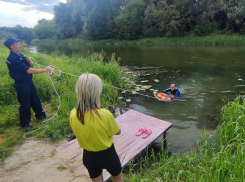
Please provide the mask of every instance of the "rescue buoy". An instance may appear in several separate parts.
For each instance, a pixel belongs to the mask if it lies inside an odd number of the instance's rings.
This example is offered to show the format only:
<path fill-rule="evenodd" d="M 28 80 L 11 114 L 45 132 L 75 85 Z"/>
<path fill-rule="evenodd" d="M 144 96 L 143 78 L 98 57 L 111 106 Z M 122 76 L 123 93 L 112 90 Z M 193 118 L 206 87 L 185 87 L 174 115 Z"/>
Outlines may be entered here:
<path fill-rule="evenodd" d="M 159 93 L 158 92 L 157 97 L 162 100 L 169 101 L 170 99 L 168 95 L 164 93 Z M 175 97 L 173 96 L 175 95 L 170 95 L 171 98 Z"/>
<path fill-rule="evenodd" d="M 165 96 L 167 96 L 167 94 L 163 93 L 158 93 L 157 96 L 159 99 L 164 100 L 169 100 L 169 98 Z"/>

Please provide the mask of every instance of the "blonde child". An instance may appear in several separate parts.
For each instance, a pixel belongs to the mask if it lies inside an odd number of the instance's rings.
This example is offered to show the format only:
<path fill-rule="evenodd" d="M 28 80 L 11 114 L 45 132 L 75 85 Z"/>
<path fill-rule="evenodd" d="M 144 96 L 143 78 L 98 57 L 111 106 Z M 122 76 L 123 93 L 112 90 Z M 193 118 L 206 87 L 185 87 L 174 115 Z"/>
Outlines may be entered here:
<path fill-rule="evenodd" d="M 122 170 L 119 158 L 115 150 L 113 143 L 113 135 L 120 135 L 121 133 L 120 127 L 114 119 L 113 115 L 107 110 L 100 107 L 100 95 L 102 91 L 102 81 L 97 75 L 88 73 L 83 73 L 79 78 L 76 85 L 77 103 L 77 107 L 72 110 L 70 114 L 70 125 L 76 137 L 80 147 L 84 149 L 83 158 L 83 162 L 88 171 L 91 178 L 93 182 L 103 182 L 102 169 L 106 169 L 112 176 L 114 182 L 123 182 Z"/>

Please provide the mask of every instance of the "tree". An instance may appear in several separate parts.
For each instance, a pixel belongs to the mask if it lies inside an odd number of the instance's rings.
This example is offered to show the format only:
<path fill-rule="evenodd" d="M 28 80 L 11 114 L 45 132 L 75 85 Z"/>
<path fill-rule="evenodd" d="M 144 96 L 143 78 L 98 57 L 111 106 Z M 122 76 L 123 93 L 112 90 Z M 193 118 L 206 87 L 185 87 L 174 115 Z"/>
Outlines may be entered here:
<path fill-rule="evenodd" d="M 154 14 L 155 6 L 153 5 L 148 5 L 144 12 L 143 22 L 143 26 L 142 30 L 144 38 L 145 37 L 160 37 L 165 34 L 164 33 L 162 30 L 156 28 L 157 26 L 157 22 L 155 20 Z"/>
<path fill-rule="evenodd" d="M 18 36 L 7 29 L 7 27 L 0 27 L 0 39 L 6 39 L 10 37 L 18 37 Z"/>
<path fill-rule="evenodd" d="M 54 13 L 55 17 L 54 20 L 56 25 L 57 31 L 57 37 L 63 39 L 72 37 L 73 33 L 71 23 L 71 15 L 72 11 L 71 7 L 64 3 L 59 3 L 59 5 L 55 6 L 54 7 Z"/>
<path fill-rule="evenodd" d="M 154 11 L 154 15 L 156 23 L 158 29 L 164 31 L 166 36 L 182 36 L 186 33 L 185 32 L 189 30 L 189 27 L 191 23 L 194 19 L 191 13 L 191 6 L 193 2 L 194 1 L 186 0 L 178 0 L 174 1 L 169 1 L 170 3 L 169 5 L 167 1 L 159 1 Z"/>
<path fill-rule="evenodd" d="M 108 14 L 110 11 L 110 4 L 106 4 L 108 3 L 108 0 L 99 0 L 88 13 L 86 20 L 86 30 L 88 34 L 91 39 L 96 40 L 108 38 L 107 33 L 107 18 Z"/>
<path fill-rule="evenodd" d="M 63 39 L 76 37 L 97 40 L 115 38 L 131 40 L 143 37 L 181 36 L 184 36 L 189 33 L 200 36 L 209 34 L 217 31 L 224 32 L 234 32 L 245 33 L 245 0 L 67 0 L 67 3 L 61 3 L 53 8 L 55 16 L 54 20 L 56 28 L 55 37 Z M 41 22 L 36 26 L 40 28 L 39 37 L 47 37 L 41 29 Z M 36 33 L 39 28 L 35 28 Z"/>
<path fill-rule="evenodd" d="M 84 22 L 82 17 L 86 16 L 85 15 L 86 6 L 83 0 L 72 0 L 68 5 L 70 6 L 72 11 L 71 12 L 71 25 L 73 28 L 72 33 L 73 35 L 71 36 L 75 37 L 81 34 L 83 30 L 84 26 Z"/>
<path fill-rule="evenodd" d="M 144 2 L 140 0 L 132 0 L 127 4 L 125 8 L 122 8 L 119 15 L 115 18 L 116 28 L 116 29 L 118 33 L 118 38 L 130 40 L 136 39 L 142 36 L 142 27 L 144 12 L 146 7 Z"/>
<path fill-rule="evenodd" d="M 239 32 L 240 30 L 243 31 L 244 31 L 245 13 L 245 0 L 219 0 L 218 3 L 218 4 L 220 11 L 224 12 L 226 15 L 229 25 L 228 27 L 235 31 Z"/>
<path fill-rule="evenodd" d="M 117 34 L 115 27 L 116 27 L 114 19 L 119 13 L 120 8 L 124 7 L 127 1 L 123 0 L 87 0 L 85 1 L 86 7 L 86 14 L 84 18 L 85 22 L 85 27 L 84 29 L 91 39 L 96 40 L 112 38 L 114 38 Z"/>
<path fill-rule="evenodd" d="M 197 25 L 194 28 L 194 32 L 195 34 L 200 36 L 209 34 L 219 29 L 219 25 L 217 23 L 219 21 L 222 28 L 222 21 L 218 19 L 220 19 L 220 15 L 221 13 L 218 6 L 217 1 L 218 0 L 198 0 L 196 6 L 196 15 L 195 13 Z"/>
<path fill-rule="evenodd" d="M 40 20 L 39 20 L 37 25 L 35 27 L 34 25 L 33 31 L 34 35 L 39 39 L 52 39 L 55 34 L 55 24 L 53 20 L 50 20 L 42 19 Z"/>
<path fill-rule="evenodd" d="M 31 28 L 23 27 L 19 25 L 14 26 L 16 27 L 9 28 L 10 32 L 11 32 L 17 35 L 19 39 L 25 40 L 27 44 L 31 43 L 31 42 L 34 38 L 34 36 Z"/>

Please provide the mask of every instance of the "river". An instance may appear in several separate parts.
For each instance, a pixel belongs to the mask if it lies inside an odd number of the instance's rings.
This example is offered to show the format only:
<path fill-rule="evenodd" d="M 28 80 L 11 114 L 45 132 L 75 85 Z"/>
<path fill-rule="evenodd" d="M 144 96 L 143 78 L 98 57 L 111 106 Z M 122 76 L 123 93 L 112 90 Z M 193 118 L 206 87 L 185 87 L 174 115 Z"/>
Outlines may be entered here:
<path fill-rule="evenodd" d="M 125 66 L 140 68 L 144 67 L 158 67 L 168 71 L 160 73 L 147 75 L 139 79 L 139 85 L 141 80 L 149 80 L 146 85 L 152 85 L 152 89 L 158 90 L 160 92 L 169 87 L 171 83 L 175 83 L 181 93 L 179 100 L 168 102 L 164 102 L 154 99 L 138 95 L 127 94 L 122 96 L 126 99 L 132 99 L 127 103 L 127 107 L 148 115 L 173 123 L 167 134 L 168 149 L 172 152 L 178 152 L 182 153 L 196 147 L 204 128 L 208 134 L 213 134 L 217 127 L 220 111 L 220 105 L 222 105 L 222 100 L 233 100 L 239 94 L 245 90 L 245 63 L 244 59 L 245 55 L 245 46 L 198 46 L 184 45 L 176 46 L 177 45 L 160 46 L 150 45 L 142 46 L 117 45 L 107 45 L 57 46 L 29 46 L 28 49 L 33 52 L 44 52 L 49 53 L 57 50 L 67 55 L 74 53 L 78 53 L 83 55 L 89 52 L 97 52 L 102 50 L 106 52 L 108 56 L 113 53 L 116 53 L 116 57 L 121 57 L 120 65 Z M 147 90 L 142 94 L 153 96 L 152 91 Z M 162 138 L 160 138 L 156 141 L 161 144 Z M 160 82 L 154 82 L 156 78 Z"/>

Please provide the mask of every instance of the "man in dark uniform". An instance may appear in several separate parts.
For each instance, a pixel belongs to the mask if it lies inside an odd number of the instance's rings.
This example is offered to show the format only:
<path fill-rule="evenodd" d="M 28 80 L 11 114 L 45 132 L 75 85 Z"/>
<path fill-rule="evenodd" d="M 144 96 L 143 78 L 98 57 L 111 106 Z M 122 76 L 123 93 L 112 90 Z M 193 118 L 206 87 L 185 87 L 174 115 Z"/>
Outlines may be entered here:
<path fill-rule="evenodd" d="M 20 117 L 20 126 L 24 128 L 27 127 L 32 127 L 32 126 L 28 124 L 30 123 L 31 115 L 30 109 L 32 108 L 34 110 L 36 118 L 38 119 L 42 119 L 46 118 L 46 115 L 42 108 L 40 100 L 33 82 L 32 79 L 32 74 L 36 74 L 41 73 L 53 71 L 51 67 L 47 67 L 43 69 L 34 69 L 30 68 L 34 65 L 30 58 L 25 57 L 24 55 L 20 53 L 21 47 L 20 43 L 20 39 L 16 39 L 12 37 L 13 38 L 8 38 L 4 43 L 4 45 L 10 49 L 10 53 L 8 57 L 6 62 L 9 70 L 10 77 L 15 80 L 14 86 L 16 90 L 19 103 L 20 103 L 19 113 Z"/>
<path fill-rule="evenodd" d="M 180 95 L 180 91 L 176 88 L 175 84 L 171 84 L 170 88 L 164 90 L 164 93 L 167 94 L 168 94 L 168 92 L 172 93 L 170 94 L 174 96 L 170 98 L 172 99 L 171 100 L 175 99 Z"/>

